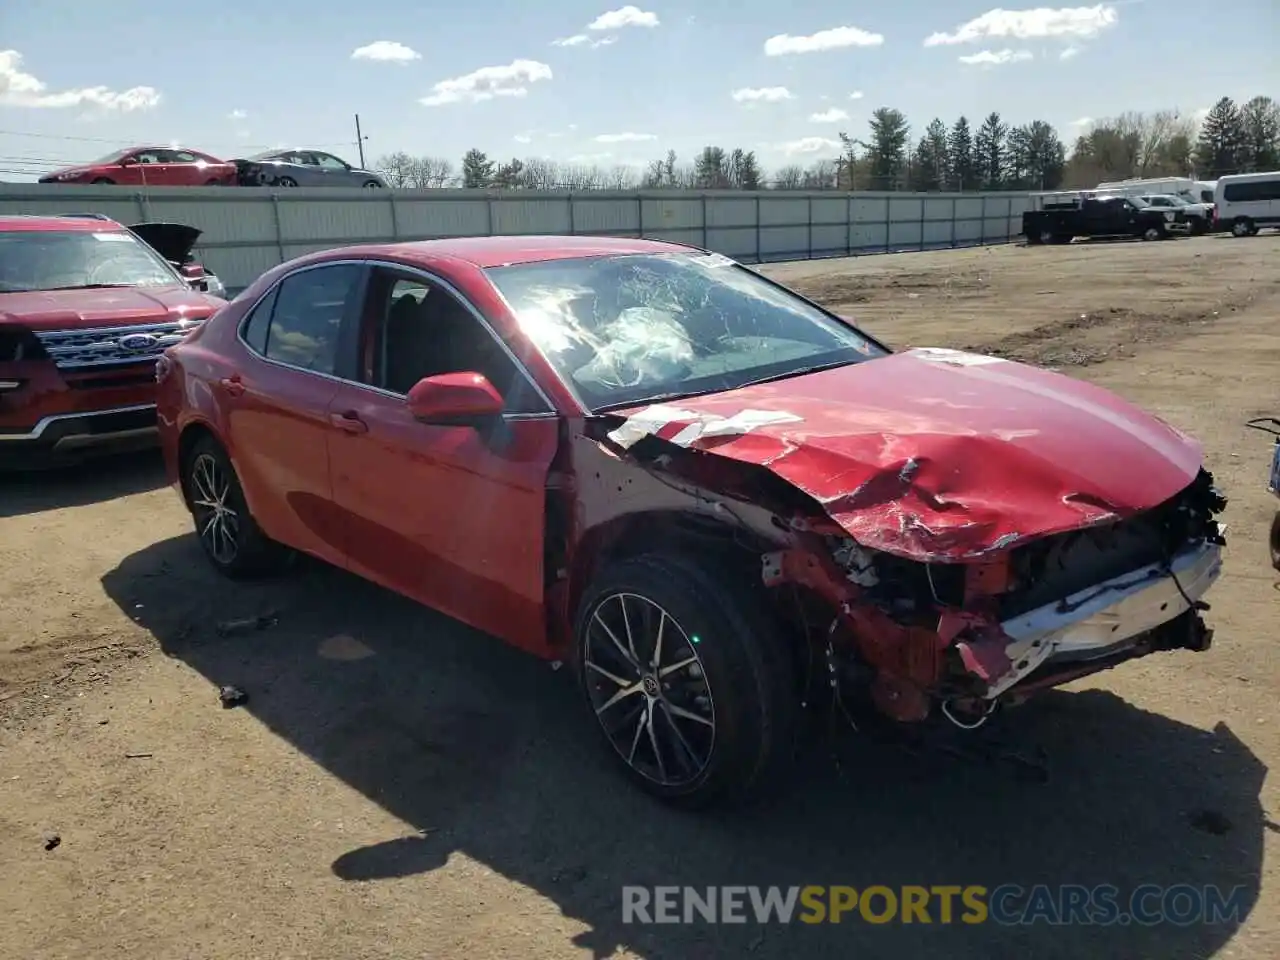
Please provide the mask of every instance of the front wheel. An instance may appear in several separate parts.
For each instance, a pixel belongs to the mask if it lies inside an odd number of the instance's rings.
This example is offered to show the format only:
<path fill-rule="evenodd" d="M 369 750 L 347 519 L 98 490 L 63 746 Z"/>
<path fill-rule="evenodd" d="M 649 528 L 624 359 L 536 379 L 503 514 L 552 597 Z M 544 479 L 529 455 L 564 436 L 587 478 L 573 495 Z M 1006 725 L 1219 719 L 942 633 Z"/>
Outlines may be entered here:
<path fill-rule="evenodd" d="M 377 182 L 373 180 L 370 180 L 365 182 L 362 186 L 367 189 L 381 189 L 382 185 Z"/>
<path fill-rule="evenodd" d="M 106 177 L 97 177 L 90 182 L 94 185 L 113 185 L 116 183 L 111 179 Z"/>
<path fill-rule="evenodd" d="M 1153 241 L 1165 239 L 1169 234 L 1163 225 L 1156 226 L 1148 226 L 1143 232 L 1142 237 L 1145 241 Z"/>
<path fill-rule="evenodd" d="M 251 515 L 235 470 L 224 449 L 211 437 L 206 436 L 197 441 L 187 455 L 183 468 L 183 487 L 202 549 L 217 570 L 232 579 L 241 579 L 277 571 L 290 557 L 284 547 L 267 537 Z"/>
<path fill-rule="evenodd" d="M 624 560 L 605 569 L 591 586 L 581 605 L 575 632 L 577 674 L 587 702 L 608 745 L 634 783 L 663 800 L 689 808 L 744 801 L 778 781 L 778 768 L 791 757 L 799 701 L 792 659 L 771 615 L 744 581 L 736 582 L 722 563 L 697 565 L 675 556 L 651 555 Z"/>
<path fill-rule="evenodd" d="M 1249 218 L 1242 217 L 1237 219 L 1232 223 L 1231 232 L 1234 237 L 1240 238 L 1255 235 L 1258 231 L 1254 224 Z"/>
<path fill-rule="evenodd" d="M 281 177 L 277 178 L 274 185 L 279 187 L 290 188 L 299 186 L 293 178 L 286 176 Z"/>

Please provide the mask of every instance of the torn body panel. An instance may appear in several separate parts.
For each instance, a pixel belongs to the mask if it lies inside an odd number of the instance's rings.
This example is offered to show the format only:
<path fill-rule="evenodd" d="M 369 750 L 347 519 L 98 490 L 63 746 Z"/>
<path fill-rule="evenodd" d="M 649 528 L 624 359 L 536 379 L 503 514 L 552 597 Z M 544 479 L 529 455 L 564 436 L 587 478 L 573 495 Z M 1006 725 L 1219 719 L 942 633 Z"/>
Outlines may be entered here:
<path fill-rule="evenodd" d="M 995 705 L 1159 649 L 1206 649 L 1210 634 L 1199 618 L 1200 599 L 1220 574 L 1222 534 L 1213 516 L 1226 505 L 1201 467 L 1200 446 L 1165 423 L 1090 385 L 1022 365 L 947 351 L 914 351 L 868 363 L 694 400 L 644 407 L 582 442 L 617 471 L 611 480 L 597 473 L 597 507 L 580 494 L 579 530 L 616 519 L 643 502 L 701 512 L 750 532 L 766 588 L 801 588 L 826 619 L 813 625 L 869 679 L 870 698 L 881 711 L 901 721 L 922 721 L 938 706 L 952 720 L 959 711 L 984 716 Z M 643 474 L 654 493 L 631 494 L 635 478 Z"/>

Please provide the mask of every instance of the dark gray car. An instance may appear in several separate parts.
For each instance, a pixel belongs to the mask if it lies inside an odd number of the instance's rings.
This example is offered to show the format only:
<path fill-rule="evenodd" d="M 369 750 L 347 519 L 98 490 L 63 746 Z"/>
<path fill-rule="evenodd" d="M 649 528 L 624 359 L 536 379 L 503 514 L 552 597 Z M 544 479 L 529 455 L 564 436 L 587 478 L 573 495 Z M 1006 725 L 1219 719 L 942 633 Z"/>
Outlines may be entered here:
<path fill-rule="evenodd" d="M 386 182 L 375 172 L 355 167 L 335 155 L 315 150 L 289 149 L 261 153 L 247 159 L 237 160 L 238 182 L 243 186 L 387 188 Z"/>

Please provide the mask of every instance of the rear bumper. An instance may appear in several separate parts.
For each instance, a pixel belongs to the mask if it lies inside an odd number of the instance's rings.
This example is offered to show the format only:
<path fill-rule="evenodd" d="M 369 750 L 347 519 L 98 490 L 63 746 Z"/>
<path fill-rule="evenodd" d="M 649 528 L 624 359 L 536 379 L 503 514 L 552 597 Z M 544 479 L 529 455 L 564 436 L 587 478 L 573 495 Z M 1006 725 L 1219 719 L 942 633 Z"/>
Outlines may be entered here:
<path fill-rule="evenodd" d="M 70 461 L 85 455 L 147 448 L 155 446 L 158 438 L 154 402 L 96 411 L 55 414 L 43 417 L 27 430 L 0 430 L 0 467 L 28 467 Z"/>

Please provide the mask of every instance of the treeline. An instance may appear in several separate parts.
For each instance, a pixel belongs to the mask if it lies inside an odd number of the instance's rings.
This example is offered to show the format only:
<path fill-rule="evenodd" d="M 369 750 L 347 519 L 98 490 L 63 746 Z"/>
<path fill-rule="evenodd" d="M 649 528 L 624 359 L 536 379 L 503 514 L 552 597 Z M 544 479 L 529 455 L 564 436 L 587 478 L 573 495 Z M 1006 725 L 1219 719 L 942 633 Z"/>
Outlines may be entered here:
<path fill-rule="evenodd" d="M 946 191 L 1048 190 L 1063 187 L 1091 187 L 1104 180 L 1195 174 L 1207 180 L 1229 173 L 1280 168 L 1280 107 L 1270 97 L 1258 96 L 1241 105 L 1224 96 L 1200 123 L 1173 110 L 1147 114 L 1131 112 L 1087 123 L 1069 150 L 1054 127 L 1043 120 L 1012 126 L 994 111 L 975 125 L 963 115 L 949 125 L 937 117 L 914 139 L 907 117 L 898 109 L 883 107 L 873 111 L 865 140 L 842 132 L 828 155 L 807 164 L 789 164 L 766 172 L 753 151 L 709 145 L 688 161 L 671 151 L 643 167 L 564 162 L 538 157 L 500 161 L 473 147 L 456 167 L 449 159 L 398 152 L 381 157 L 374 166 L 393 187 L 556 190 L 715 189 Z"/>

